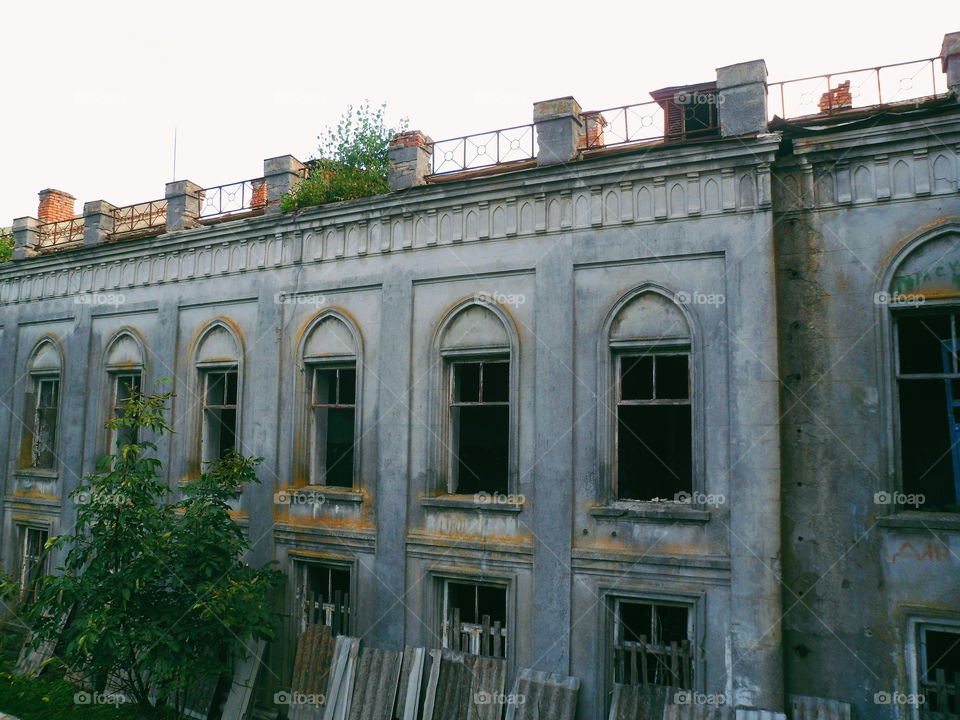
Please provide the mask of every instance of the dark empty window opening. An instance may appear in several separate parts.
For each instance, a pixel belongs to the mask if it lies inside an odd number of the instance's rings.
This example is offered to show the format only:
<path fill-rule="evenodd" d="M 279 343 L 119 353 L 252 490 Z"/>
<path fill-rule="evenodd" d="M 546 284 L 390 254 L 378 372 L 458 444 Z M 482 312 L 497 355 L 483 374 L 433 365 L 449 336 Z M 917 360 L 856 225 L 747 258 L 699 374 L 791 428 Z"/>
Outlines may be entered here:
<path fill-rule="evenodd" d="M 692 491 L 692 438 L 689 353 L 649 353 L 642 355 L 625 355 L 617 357 L 617 463 L 616 482 L 618 499 L 649 501 L 674 501 L 678 493 Z"/>
<path fill-rule="evenodd" d="M 350 604 L 351 576 L 349 567 L 338 565 L 309 562 L 297 563 L 298 572 L 297 601 L 301 633 L 309 623 L 329 626 L 333 635 L 348 635 L 350 631 Z"/>
<path fill-rule="evenodd" d="M 509 381 L 510 364 L 508 360 L 483 360 L 479 361 L 459 361 L 451 363 L 450 420 L 452 447 L 452 476 L 449 490 L 453 493 L 468 494 L 481 492 L 508 493 L 510 420 Z"/>
<path fill-rule="evenodd" d="M 141 373 L 119 373 L 111 373 L 111 419 L 119 418 L 123 415 L 126 404 L 132 396 L 141 393 Z M 139 439 L 137 429 L 133 427 L 124 427 L 111 432 L 110 452 L 114 453 L 122 446 L 136 443 Z"/>
<path fill-rule="evenodd" d="M 693 687 L 693 677 L 691 608 L 687 605 L 622 599 L 614 599 L 612 609 L 614 618 L 613 657 L 613 681 L 620 684 L 654 684 L 688 689 Z"/>
<path fill-rule="evenodd" d="M 19 601 L 30 604 L 36 600 L 39 581 L 46 573 L 46 564 L 45 545 L 48 539 L 48 530 L 26 526 L 18 526 L 18 539 L 20 550 L 20 571 L 19 576 L 20 588 Z"/>
<path fill-rule="evenodd" d="M 443 647 L 468 653 L 493 657 L 506 657 L 507 629 L 507 588 L 501 585 L 461 582 L 448 580 L 444 582 L 444 598 Z"/>
<path fill-rule="evenodd" d="M 343 487 L 352 487 L 354 483 L 354 472 L 356 401 L 356 365 L 314 368 L 311 395 L 312 422 L 314 427 L 312 451 L 313 457 L 313 484 Z"/>
<path fill-rule="evenodd" d="M 30 439 L 29 467 L 33 469 L 52 470 L 56 469 L 56 448 L 58 424 L 59 390 L 59 375 L 37 375 L 32 378 L 32 397 L 27 400 L 32 402 L 33 420 Z"/>
<path fill-rule="evenodd" d="M 960 628 L 947 626 L 931 625 L 920 627 L 920 692 L 924 695 L 926 701 L 922 707 L 921 717 L 940 718 L 960 715 Z"/>
<path fill-rule="evenodd" d="M 957 312 L 931 314 L 904 314 L 896 318 L 899 409 L 903 493 L 908 496 L 923 496 L 921 501 L 910 503 L 916 509 L 960 511 L 960 369 L 957 364 L 960 347 Z"/>
<path fill-rule="evenodd" d="M 203 371 L 203 461 L 213 462 L 225 456 L 228 451 L 236 448 L 237 436 L 238 371 L 236 368 L 212 369 Z"/>

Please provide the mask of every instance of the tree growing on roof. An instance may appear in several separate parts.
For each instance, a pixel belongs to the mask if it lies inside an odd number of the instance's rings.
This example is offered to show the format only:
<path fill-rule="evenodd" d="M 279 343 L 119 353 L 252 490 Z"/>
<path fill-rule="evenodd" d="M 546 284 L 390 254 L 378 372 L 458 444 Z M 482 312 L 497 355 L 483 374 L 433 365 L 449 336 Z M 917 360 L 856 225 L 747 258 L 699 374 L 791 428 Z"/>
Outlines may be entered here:
<path fill-rule="evenodd" d="M 121 416 L 106 423 L 118 436 L 116 452 L 100 459 L 96 473 L 87 476 L 72 496 L 78 508 L 75 531 L 50 540 L 46 546 L 67 551 L 60 573 L 44 578 L 30 615 L 36 646 L 48 640 L 58 644 L 57 657 L 75 676 L 92 678 L 110 692 L 123 694 L 149 717 L 167 704 L 183 718 L 189 694 L 199 687 L 214 687 L 219 677 L 228 673 L 247 641 L 272 638 L 278 617 L 272 609 L 272 593 L 283 577 L 275 569 L 252 567 L 241 561 L 250 544 L 230 514 L 230 502 L 238 498 L 245 484 L 258 482 L 255 469 L 261 460 L 232 452 L 182 488 L 181 500 L 174 502 L 160 474 L 161 461 L 151 456 L 158 448 L 144 436 L 158 437 L 170 431 L 166 418 L 168 394 L 140 394 L 132 390 Z"/>
<path fill-rule="evenodd" d="M 406 120 L 401 121 L 399 128 L 387 128 L 384 117 L 385 105 L 374 108 L 366 101 L 358 107 L 348 106 L 335 127 L 329 128 L 319 138 L 318 156 L 308 161 L 308 175 L 293 192 L 287 194 L 281 201 L 281 210 L 288 211 L 338 201 L 355 199 L 388 192 L 388 148 L 391 138 L 406 127 Z"/>

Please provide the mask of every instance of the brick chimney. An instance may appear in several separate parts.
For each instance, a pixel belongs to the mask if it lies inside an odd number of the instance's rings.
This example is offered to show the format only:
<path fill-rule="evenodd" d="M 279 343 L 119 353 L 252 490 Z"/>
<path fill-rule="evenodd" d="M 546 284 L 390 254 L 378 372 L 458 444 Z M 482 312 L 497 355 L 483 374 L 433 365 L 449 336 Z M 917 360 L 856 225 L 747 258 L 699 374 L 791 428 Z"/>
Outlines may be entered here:
<path fill-rule="evenodd" d="M 853 104 L 853 100 L 850 88 L 850 81 L 846 80 L 822 95 L 818 104 L 821 113 L 836 109 L 842 109 L 851 108 Z"/>
<path fill-rule="evenodd" d="M 74 205 L 75 197 L 63 191 L 54 189 L 46 189 L 39 192 L 39 203 L 37 216 L 40 223 L 59 222 L 72 219 L 76 216 Z"/>

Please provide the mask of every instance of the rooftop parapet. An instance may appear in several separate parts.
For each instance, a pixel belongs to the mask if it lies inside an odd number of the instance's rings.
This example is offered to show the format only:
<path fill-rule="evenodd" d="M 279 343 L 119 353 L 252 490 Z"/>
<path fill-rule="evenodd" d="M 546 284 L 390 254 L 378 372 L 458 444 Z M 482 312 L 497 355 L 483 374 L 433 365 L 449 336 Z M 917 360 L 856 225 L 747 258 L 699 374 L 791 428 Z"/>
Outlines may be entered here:
<path fill-rule="evenodd" d="M 488 174 L 572 162 L 604 152 L 766 133 L 769 119 L 819 119 L 844 113 L 922 103 L 960 95 L 960 32 L 946 34 L 938 57 L 863 69 L 770 83 L 763 59 L 717 68 L 715 81 L 664 88 L 649 93 L 654 100 L 599 110 L 583 111 L 573 96 L 535 102 L 532 123 L 435 141 L 418 129 L 398 134 L 390 142 L 389 188 L 396 191 L 475 174 Z M 226 220 L 280 212 L 280 200 L 305 177 L 308 166 L 289 155 L 265 159 L 263 177 L 205 188 L 184 179 L 167 185 L 164 198 L 116 208 L 104 200 L 85 203 L 83 215 L 75 215 L 73 195 L 54 189 L 41 190 L 37 216 L 14 220 L 14 260 L 138 236 L 174 232 Z"/>

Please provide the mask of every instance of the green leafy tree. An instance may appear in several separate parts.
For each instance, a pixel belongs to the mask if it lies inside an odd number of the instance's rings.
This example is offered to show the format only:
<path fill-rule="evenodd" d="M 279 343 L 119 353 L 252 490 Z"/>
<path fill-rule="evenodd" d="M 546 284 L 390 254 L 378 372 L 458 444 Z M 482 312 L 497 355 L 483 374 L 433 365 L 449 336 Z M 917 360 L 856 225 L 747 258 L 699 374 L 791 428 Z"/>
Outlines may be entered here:
<path fill-rule="evenodd" d="M 110 691 L 120 691 L 150 716 L 162 704 L 173 705 L 182 716 L 187 693 L 228 672 L 247 640 L 272 638 L 277 618 L 271 611 L 273 592 L 283 576 L 269 568 L 254 569 L 241 560 L 250 545 L 230 515 L 230 502 L 239 497 L 244 484 L 257 482 L 255 468 L 261 459 L 245 458 L 233 452 L 183 488 L 182 500 L 170 502 L 166 483 L 160 478 L 161 462 L 147 454 L 157 447 L 147 440 L 129 443 L 133 433 L 120 433 L 116 454 L 105 456 L 72 496 L 78 504 L 75 532 L 52 539 L 47 546 L 67 552 L 59 574 L 44 578 L 31 617 L 37 645 L 48 639 L 59 642 L 58 658 L 71 672 L 109 684 Z M 169 433 L 166 417 L 168 395 L 133 394 L 120 416 L 106 424 L 110 429 L 137 429 L 140 436 Z"/>
<path fill-rule="evenodd" d="M 12 236 L 0 234 L 0 263 L 11 260 L 14 246 L 14 240 Z"/>
<path fill-rule="evenodd" d="M 384 118 L 385 105 L 373 108 L 366 102 L 357 108 L 349 105 L 336 127 L 327 129 L 319 138 L 318 156 L 308 163 L 308 175 L 293 192 L 286 195 L 281 202 L 281 209 L 287 211 L 337 201 L 349 200 L 388 192 L 388 146 L 392 137 L 407 126 L 404 119 L 398 128 L 387 128 Z"/>

